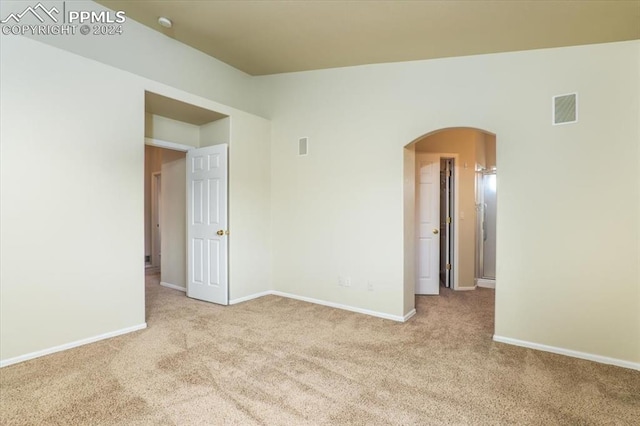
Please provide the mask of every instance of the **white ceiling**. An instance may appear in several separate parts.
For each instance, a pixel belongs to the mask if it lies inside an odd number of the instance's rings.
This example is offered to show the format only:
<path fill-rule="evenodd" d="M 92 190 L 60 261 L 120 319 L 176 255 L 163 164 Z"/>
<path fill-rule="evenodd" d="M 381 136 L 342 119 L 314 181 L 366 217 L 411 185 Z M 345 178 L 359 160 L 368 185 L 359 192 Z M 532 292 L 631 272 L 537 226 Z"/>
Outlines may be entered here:
<path fill-rule="evenodd" d="M 403 61 L 629 40 L 640 38 L 640 0 L 608 0 L 602 1 L 568 0 L 520 0 L 346 1 L 313 0 L 297 1 L 225 1 L 155 0 L 137 1 L 97 0 L 113 10 L 124 10 L 127 16 L 252 75 L 258 75 L 376 63 Z M 169 17 L 175 25 L 168 31 L 156 23 L 159 16 Z"/>

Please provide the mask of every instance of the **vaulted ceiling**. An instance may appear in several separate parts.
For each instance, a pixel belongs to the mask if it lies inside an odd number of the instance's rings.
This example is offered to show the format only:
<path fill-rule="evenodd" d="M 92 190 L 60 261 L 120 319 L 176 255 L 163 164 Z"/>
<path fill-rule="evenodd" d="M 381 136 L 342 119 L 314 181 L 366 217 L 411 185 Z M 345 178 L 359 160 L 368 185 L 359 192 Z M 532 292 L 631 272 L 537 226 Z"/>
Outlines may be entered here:
<path fill-rule="evenodd" d="M 570 0 L 529 0 L 361 1 L 238 1 L 140 0 L 136 1 L 98 0 L 103 5 L 114 10 L 124 10 L 128 17 L 204 52 L 251 75 L 260 75 L 366 64 L 426 59 L 640 39 L 640 0 L 610 0 L 600 1 Z M 173 23 L 172 29 L 164 29 L 157 22 L 159 16 L 170 18 Z"/>

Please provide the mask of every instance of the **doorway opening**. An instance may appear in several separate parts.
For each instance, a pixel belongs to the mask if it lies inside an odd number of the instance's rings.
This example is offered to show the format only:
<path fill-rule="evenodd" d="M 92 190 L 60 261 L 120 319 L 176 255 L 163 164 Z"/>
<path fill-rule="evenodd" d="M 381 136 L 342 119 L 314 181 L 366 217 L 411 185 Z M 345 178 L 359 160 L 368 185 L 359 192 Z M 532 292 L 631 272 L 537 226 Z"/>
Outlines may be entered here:
<path fill-rule="evenodd" d="M 186 251 L 186 236 L 184 230 L 186 226 L 185 202 L 186 196 L 186 167 L 185 152 L 169 149 L 147 144 L 145 148 L 145 246 L 148 250 L 145 255 L 145 259 L 149 258 L 150 262 L 146 266 L 146 275 L 160 274 L 160 282 L 163 286 L 184 291 L 185 285 L 184 275 Z"/>
<path fill-rule="evenodd" d="M 227 166 L 228 145 L 230 136 L 230 116 L 150 92 L 145 92 L 145 264 L 147 275 L 156 274 L 153 280 L 155 284 L 184 292 L 190 297 L 221 304 L 228 304 L 229 283 L 228 279 L 227 196 L 228 189 Z M 216 297 L 204 297 L 215 291 Z M 194 230 L 202 233 L 194 236 Z"/>
<path fill-rule="evenodd" d="M 416 202 L 415 218 L 417 227 L 416 262 L 417 267 L 415 293 L 425 295 L 439 295 L 441 286 L 454 289 L 458 288 L 458 260 L 459 254 L 456 228 L 458 227 L 459 217 L 457 213 L 457 173 L 456 166 L 459 156 L 455 153 L 433 153 L 419 150 L 416 154 L 415 166 L 416 170 L 415 192 Z"/>
<path fill-rule="evenodd" d="M 464 128 L 449 128 L 426 134 L 405 147 L 405 261 L 407 272 L 413 271 L 413 275 L 407 273 L 405 283 L 407 290 L 412 287 L 415 295 L 438 295 L 443 288 L 459 291 L 473 290 L 478 286 L 488 287 L 486 280 L 496 278 L 495 233 L 497 218 L 495 206 L 496 192 L 495 135 L 480 129 Z M 414 183 L 408 180 L 410 175 L 416 176 Z M 491 194 L 485 192 L 493 190 Z"/>

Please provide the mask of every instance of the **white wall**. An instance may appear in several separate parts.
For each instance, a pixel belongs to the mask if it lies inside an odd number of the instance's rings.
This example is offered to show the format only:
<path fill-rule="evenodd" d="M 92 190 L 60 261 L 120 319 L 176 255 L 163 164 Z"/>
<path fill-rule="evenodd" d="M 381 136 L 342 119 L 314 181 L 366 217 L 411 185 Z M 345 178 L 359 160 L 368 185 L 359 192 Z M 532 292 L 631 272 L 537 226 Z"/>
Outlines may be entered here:
<path fill-rule="evenodd" d="M 403 198 L 403 245 L 404 259 L 403 282 L 404 291 L 403 294 L 403 313 L 408 314 L 414 310 L 415 304 L 416 266 L 416 252 L 417 248 L 415 243 L 416 237 L 415 215 L 416 199 L 416 161 L 415 144 L 413 144 L 403 149 L 403 171 L 404 169 L 403 184 L 404 191 Z"/>
<path fill-rule="evenodd" d="M 496 162 L 496 136 L 487 134 L 485 137 L 485 160 L 486 164 L 483 165 L 488 169 L 491 169 L 492 167 L 496 167 L 497 163 Z"/>
<path fill-rule="evenodd" d="M 230 278 L 234 284 L 230 287 L 230 301 L 232 301 L 271 289 L 271 203 L 270 124 L 267 120 L 247 114 L 235 114 L 231 119 L 229 158 L 229 222 Z"/>
<path fill-rule="evenodd" d="M 0 63 L 1 107 L 0 124 L 1 156 L 0 226 L 2 230 L 1 247 L 0 327 L 1 333 L 0 356 L 3 360 L 98 335 L 144 324 L 144 286 L 143 240 L 144 97 L 136 82 L 122 77 L 122 72 L 27 39 L 3 37 Z"/>
<path fill-rule="evenodd" d="M 187 262 L 186 245 L 186 153 L 162 149 L 162 165 L 161 170 L 162 176 L 161 215 L 160 219 L 161 241 L 161 281 L 186 290 L 186 266 Z"/>
<path fill-rule="evenodd" d="M 229 274 L 231 283 L 229 297 L 230 303 L 237 303 L 247 298 L 271 289 L 271 261 L 270 206 L 271 202 L 270 159 L 270 124 L 267 120 L 247 114 L 238 114 L 225 118 L 200 126 L 200 141 L 201 147 L 229 143 Z"/>
<path fill-rule="evenodd" d="M 208 146 L 220 144 L 229 143 L 230 139 L 230 118 L 227 117 L 199 126 L 200 132 L 199 139 L 200 137 L 200 146 Z"/>
<path fill-rule="evenodd" d="M 376 65 L 259 77 L 272 117 L 272 184 L 273 282 L 276 290 L 396 315 L 408 313 L 413 304 L 403 302 L 405 264 L 403 230 L 403 147 L 426 133 L 448 127 L 471 127 L 497 133 L 500 195 L 498 211 L 496 335 L 630 361 L 640 362 L 640 275 L 638 263 L 640 166 L 638 161 L 639 41 L 404 63 Z M 580 123 L 573 125 L 551 126 L 551 97 L 573 91 L 580 92 Z M 302 136 L 310 136 L 311 156 L 296 157 L 296 143 Z M 352 288 L 338 287 L 338 275 L 350 275 Z M 374 281 L 374 291 L 367 291 L 366 282 Z"/>
<path fill-rule="evenodd" d="M 5 364 L 58 348 L 144 324 L 144 142 L 144 94 L 146 90 L 228 115 L 234 120 L 231 155 L 238 174 L 230 176 L 231 194 L 230 221 L 242 237 L 235 242 L 252 249 L 230 261 L 240 284 L 236 290 L 232 276 L 231 292 L 238 297 L 270 289 L 269 254 L 269 190 L 269 163 L 262 160 L 269 155 L 269 129 L 267 121 L 202 97 L 93 61 L 27 38 L 2 36 L 0 52 L 1 103 L 0 126 L 0 226 L 2 230 L 0 261 L 0 360 Z M 209 74 L 220 85 L 226 84 L 224 75 Z M 185 68 L 196 68 L 193 64 L 182 63 Z"/>
<path fill-rule="evenodd" d="M 145 137 L 147 137 L 194 147 L 200 147 L 200 126 L 194 125 L 184 122 L 152 114 L 145 113 Z"/>

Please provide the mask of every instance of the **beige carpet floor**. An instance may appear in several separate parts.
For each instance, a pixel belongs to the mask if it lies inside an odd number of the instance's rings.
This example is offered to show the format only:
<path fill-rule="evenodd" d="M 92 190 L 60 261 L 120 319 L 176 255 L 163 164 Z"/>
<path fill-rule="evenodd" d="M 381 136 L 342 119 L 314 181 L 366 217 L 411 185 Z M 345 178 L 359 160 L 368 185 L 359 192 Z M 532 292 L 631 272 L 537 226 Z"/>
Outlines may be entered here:
<path fill-rule="evenodd" d="M 147 327 L 149 329 L 0 369 L 0 424 L 5 425 L 388 425 L 482 425 L 486 424 L 539 425 L 640 425 L 640 372 L 492 342 L 494 290 L 481 289 L 471 292 L 444 291 L 440 297 L 417 297 L 417 316 L 404 324 L 274 296 L 269 296 L 226 308 L 189 299 L 182 293 L 159 286 L 157 275 L 147 277 Z"/>

